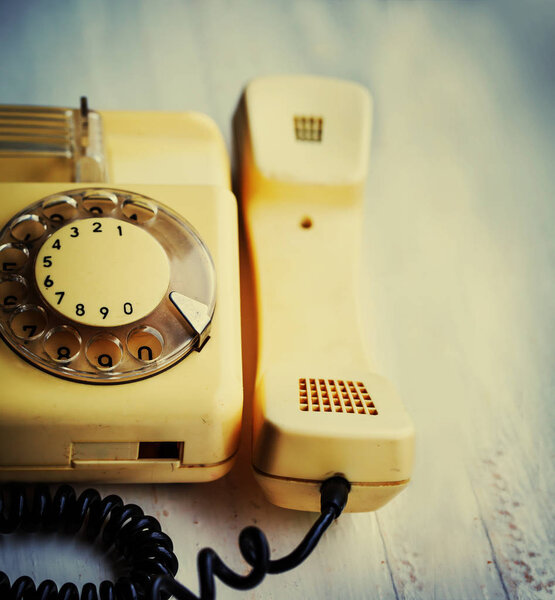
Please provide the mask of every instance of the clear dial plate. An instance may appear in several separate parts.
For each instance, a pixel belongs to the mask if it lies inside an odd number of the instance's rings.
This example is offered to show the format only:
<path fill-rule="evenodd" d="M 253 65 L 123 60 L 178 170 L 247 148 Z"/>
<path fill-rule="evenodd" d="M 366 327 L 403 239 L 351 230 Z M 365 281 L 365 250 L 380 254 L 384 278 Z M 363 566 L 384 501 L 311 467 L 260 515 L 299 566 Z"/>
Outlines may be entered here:
<path fill-rule="evenodd" d="M 14 216 L 0 232 L 0 332 L 9 346 L 39 368 L 76 381 L 91 383 L 121 383 L 149 376 L 168 368 L 206 341 L 215 306 L 215 271 L 209 252 L 191 225 L 180 216 L 154 200 L 129 191 L 89 188 L 72 190 L 43 198 Z"/>

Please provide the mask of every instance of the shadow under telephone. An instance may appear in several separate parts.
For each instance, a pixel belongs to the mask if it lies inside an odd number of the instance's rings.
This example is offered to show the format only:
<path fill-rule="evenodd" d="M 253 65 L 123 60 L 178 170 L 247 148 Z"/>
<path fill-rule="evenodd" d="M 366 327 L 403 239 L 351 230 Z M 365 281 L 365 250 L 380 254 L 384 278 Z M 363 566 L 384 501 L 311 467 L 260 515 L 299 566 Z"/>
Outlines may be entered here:
<path fill-rule="evenodd" d="M 0 359 L 0 479 L 4 481 L 147 482 L 203 482 L 221 477 L 231 468 L 239 443 L 243 401 L 237 202 L 230 189 L 230 168 L 222 137 L 210 118 L 196 113 L 93 112 L 83 103 L 80 110 L 0 106 L 0 117 L 9 125 L 0 149 L 0 255 Z M 370 371 L 358 323 L 357 271 L 364 183 L 366 179 L 372 103 L 365 89 L 355 84 L 315 77 L 270 77 L 253 81 L 246 89 L 234 119 L 238 154 L 237 189 L 247 241 L 240 250 L 251 257 L 255 309 L 243 300 L 243 320 L 256 322 L 256 338 L 243 338 L 245 376 L 253 375 L 253 432 L 252 459 L 254 473 L 269 500 L 283 507 L 319 511 L 321 482 L 338 475 L 350 482 L 347 512 L 378 509 L 407 485 L 412 467 L 413 427 L 390 383 Z M 255 363 L 249 359 L 248 345 L 258 346 Z"/>

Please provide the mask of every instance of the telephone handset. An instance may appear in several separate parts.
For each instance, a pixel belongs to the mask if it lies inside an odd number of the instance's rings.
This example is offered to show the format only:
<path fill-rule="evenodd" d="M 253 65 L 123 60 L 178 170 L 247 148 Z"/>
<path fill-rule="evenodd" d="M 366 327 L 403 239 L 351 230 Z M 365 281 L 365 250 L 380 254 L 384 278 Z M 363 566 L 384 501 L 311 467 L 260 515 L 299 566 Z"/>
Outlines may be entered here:
<path fill-rule="evenodd" d="M 247 86 L 235 123 L 241 158 L 240 183 L 241 205 L 255 270 L 259 339 L 259 354 L 253 412 L 253 465 L 256 478 L 271 502 L 289 508 L 319 511 L 321 482 L 333 475 L 341 474 L 352 484 L 346 511 L 364 511 L 379 508 L 406 487 L 411 475 L 414 433 L 413 425 L 391 383 L 371 370 L 361 335 L 357 286 L 363 204 L 371 126 L 371 99 L 366 89 L 354 83 L 318 77 L 282 76 L 258 79 Z"/>
<path fill-rule="evenodd" d="M 221 137 L 211 120 L 193 113 L 94 113 L 85 106 L 81 111 L 0 107 L 0 118 L 11 120 L 16 142 L 10 150 L 0 143 L 0 179 L 17 172 L 20 183 L 0 183 L 0 268 L 0 332 L 6 344 L 0 344 L 0 478 L 4 480 L 143 481 L 207 481 L 223 475 L 231 468 L 238 444 L 242 406 L 237 217 L 235 200 L 229 189 L 229 167 Z M 270 77 L 248 85 L 235 117 L 239 154 L 240 201 L 253 264 L 258 314 L 259 350 L 253 414 L 253 466 L 257 479 L 272 503 L 297 509 L 319 510 L 321 482 L 338 474 L 352 484 L 346 511 L 375 510 L 404 488 L 410 477 L 414 429 L 390 383 L 370 370 L 360 335 L 355 281 L 364 183 L 366 178 L 371 116 L 370 96 L 361 86 L 336 80 L 308 77 Z M 53 143 L 26 145 L 22 142 L 38 119 L 81 135 L 54 155 Z M 50 182 L 62 172 L 67 181 Z"/>

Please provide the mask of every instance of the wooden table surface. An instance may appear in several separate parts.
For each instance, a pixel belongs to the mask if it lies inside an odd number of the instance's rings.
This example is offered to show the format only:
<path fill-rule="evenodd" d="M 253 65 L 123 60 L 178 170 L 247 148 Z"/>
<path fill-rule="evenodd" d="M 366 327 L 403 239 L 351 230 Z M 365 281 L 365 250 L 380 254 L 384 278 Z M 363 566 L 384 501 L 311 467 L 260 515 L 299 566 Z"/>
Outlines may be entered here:
<path fill-rule="evenodd" d="M 365 333 L 377 370 L 395 382 L 417 427 L 416 459 L 413 481 L 403 494 L 375 514 L 344 515 L 329 531 L 315 553 L 300 568 L 281 576 L 271 576 L 256 590 L 241 594 L 218 585 L 218 598 L 512 599 L 551 598 L 555 595 L 554 550 L 554 311 L 555 217 L 553 159 L 555 152 L 554 3 L 425 2 L 285 2 L 73 1 L 0 1 L 0 102 L 73 105 L 86 93 L 94 109 L 194 109 L 213 116 L 230 144 L 230 119 L 243 85 L 257 75 L 295 72 L 328 75 L 359 81 L 370 88 L 375 98 L 375 121 L 364 227 L 363 297 Z M 233 567 L 244 568 L 235 544 L 242 527 L 255 523 L 266 531 L 277 556 L 287 552 L 311 524 L 315 516 L 270 506 L 252 480 L 245 443 L 236 467 L 228 477 L 208 485 L 102 486 L 102 493 L 115 492 L 155 514 L 174 541 L 181 564 L 179 579 L 196 590 L 195 557 L 200 548 L 213 545 Z M 37 579 L 99 581 L 111 572 L 108 561 L 79 541 L 40 535 L 0 539 L 0 566 L 13 578 L 27 572 Z"/>

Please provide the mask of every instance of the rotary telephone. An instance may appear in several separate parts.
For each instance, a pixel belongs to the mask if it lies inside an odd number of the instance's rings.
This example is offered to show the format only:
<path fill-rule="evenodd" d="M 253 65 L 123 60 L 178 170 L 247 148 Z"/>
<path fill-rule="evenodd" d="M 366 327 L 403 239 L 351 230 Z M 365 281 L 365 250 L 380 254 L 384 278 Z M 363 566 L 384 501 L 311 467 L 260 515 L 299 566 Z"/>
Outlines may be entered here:
<path fill-rule="evenodd" d="M 83 98 L 80 109 L 0 106 L 0 269 L 0 480 L 15 482 L 204 482 L 223 476 L 231 469 L 238 446 L 243 406 L 238 215 L 224 142 L 214 123 L 203 114 L 185 113 L 91 111 Z M 256 314 L 244 312 L 243 319 L 256 320 L 257 335 L 242 342 L 245 349 L 257 346 L 254 393 L 244 400 L 253 403 L 252 466 L 269 501 L 285 507 L 319 512 L 323 482 L 338 476 L 348 481 L 347 511 L 376 510 L 408 485 L 412 465 L 413 427 L 391 383 L 369 370 L 358 323 L 356 280 L 364 184 L 366 180 L 372 104 L 368 92 L 357 84 L 319 77 L 282 76 L 257 79 L 246 87 L 233 121 L 237 151 L 236 188 L 247 241 L 240 248 L 252 260 Z"/>

